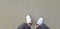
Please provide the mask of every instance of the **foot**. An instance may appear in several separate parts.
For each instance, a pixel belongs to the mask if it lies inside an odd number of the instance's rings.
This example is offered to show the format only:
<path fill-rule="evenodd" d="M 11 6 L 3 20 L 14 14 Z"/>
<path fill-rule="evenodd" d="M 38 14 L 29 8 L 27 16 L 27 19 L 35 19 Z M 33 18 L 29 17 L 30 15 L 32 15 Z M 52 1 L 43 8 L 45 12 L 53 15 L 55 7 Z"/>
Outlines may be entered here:
<path fill-rule="evenodd" d="M 36 25 L 35 24 L 35 28 L 39 27 L 41 24 L 42 26 L 43 20 L 42 16 L 41 18 L 39 18 Z"/>
<path fill-rule="evenodd" d="M 27 15 L 26 18 L 27 23 L 30 27 L 32 24 L 32 23 L 30 15 Z"/>

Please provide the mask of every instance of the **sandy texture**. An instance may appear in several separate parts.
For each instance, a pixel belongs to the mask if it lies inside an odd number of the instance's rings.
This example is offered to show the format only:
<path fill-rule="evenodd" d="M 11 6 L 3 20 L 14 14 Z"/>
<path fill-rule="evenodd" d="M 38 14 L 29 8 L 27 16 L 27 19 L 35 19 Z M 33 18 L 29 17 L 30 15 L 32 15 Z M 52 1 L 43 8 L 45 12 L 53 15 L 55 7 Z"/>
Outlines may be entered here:
<path fill-rule="evenodd" d="M 36 22 L 39 18 L 40 17 L 44 17 L 44 23 L 48 25 L 46 26 L 48 26 L 52 29 L 60 29 L 60 0 L 0 0 L 0 29 L 16 29 L 21 23 L 26 22 L 25 18 L 26 19 L 25 17 L 28 13 L 30 15 L 33 21 L 32 29 L 34 29 L 34 26 Z M 35 22 L 35 23 L 34 24 L 34 22 Z"/>

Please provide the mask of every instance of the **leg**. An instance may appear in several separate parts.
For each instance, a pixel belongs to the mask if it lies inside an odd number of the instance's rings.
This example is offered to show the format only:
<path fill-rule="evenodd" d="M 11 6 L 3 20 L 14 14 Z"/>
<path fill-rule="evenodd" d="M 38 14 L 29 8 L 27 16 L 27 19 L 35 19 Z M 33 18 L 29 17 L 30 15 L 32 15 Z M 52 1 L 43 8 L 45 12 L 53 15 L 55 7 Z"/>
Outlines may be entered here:
<path fill-rule="evenodd" d="M 48 27 L 44 24 L 43 23 L 43 18 L 41 18 L 43 17 L 39 18 L 35 27 L 37 29 L 49 29 L 49 27 Z"/>
<path fill-rule="evenodd" d="M 42 29 L 42 28 L 38 23 L 35 28 L 38 29 Z"/>
<path fill-rule="evenodd" d="M 37 28 L 35 29 L 51 29 L 49 27 L 44 24 L 40 25 L 37 25 Z"/>
<path fill-rule="evenodd" d="M 31 29 L 31 27 L 26 23 L 24 23 L 20 25 L 17 29 Z"/>
<path fill-rule="evenodd" d="M 26 22 L 28 23 L 24 23 L 20 25 L 17 29 L 31 29 L 32 22 L 31 19 L 30 15 L 27 15 L 26 18 Z"/>

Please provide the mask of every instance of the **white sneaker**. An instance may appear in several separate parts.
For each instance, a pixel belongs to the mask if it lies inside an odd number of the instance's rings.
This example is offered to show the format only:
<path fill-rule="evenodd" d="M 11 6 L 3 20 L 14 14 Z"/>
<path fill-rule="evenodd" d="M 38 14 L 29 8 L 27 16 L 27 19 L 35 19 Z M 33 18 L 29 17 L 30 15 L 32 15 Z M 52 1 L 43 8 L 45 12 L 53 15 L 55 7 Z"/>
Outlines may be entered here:
<path fill-rule="evenodd" d="M 40 25 L 43 23 L 43 18 L 42 17 L 38 19 L 37 24 Z"/>
<path fill-rule="evenodd" d="M 26 18 L 27 23 L 32 23 L 30 15 L 27 15 Z"/>

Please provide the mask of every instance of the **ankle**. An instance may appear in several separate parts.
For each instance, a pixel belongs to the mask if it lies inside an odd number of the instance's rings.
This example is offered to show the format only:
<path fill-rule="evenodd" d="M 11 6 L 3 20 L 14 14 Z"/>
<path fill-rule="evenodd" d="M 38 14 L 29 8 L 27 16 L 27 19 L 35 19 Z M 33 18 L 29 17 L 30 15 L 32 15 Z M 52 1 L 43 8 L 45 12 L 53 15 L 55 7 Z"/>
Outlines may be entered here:
<path fill-rule="evenodd" d="M 28 26 L 31 26 L 32 24 L 33 23 L 28 23 Z"/>

